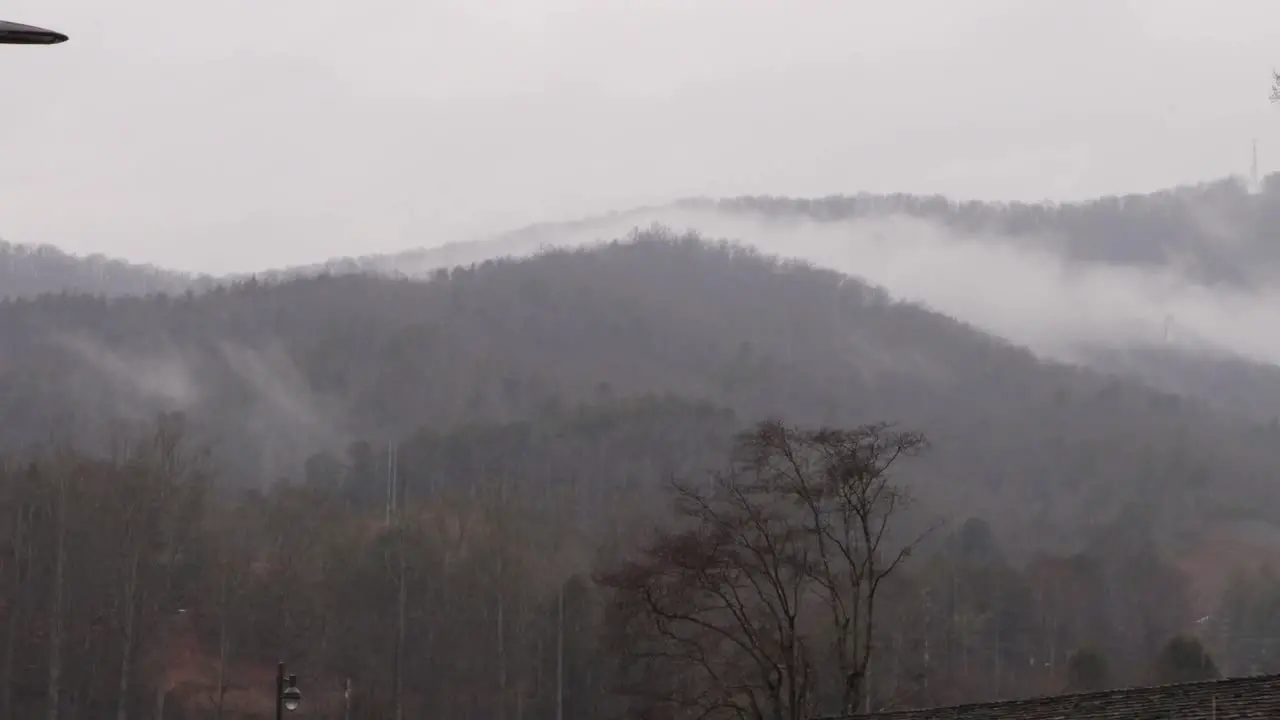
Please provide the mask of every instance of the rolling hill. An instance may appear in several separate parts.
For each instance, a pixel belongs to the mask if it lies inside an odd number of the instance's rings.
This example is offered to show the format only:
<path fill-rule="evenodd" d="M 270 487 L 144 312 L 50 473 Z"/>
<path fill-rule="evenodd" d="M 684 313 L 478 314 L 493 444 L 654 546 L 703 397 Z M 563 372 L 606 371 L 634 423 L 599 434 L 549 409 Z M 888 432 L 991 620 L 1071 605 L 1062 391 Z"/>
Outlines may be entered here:
<path fill-rule="evenodd" d="M 64 292 L 108 295 L 142 295 L 159 292 L 174 293 L 201 286 L 201 280 L 176 272 L 96 255 L 84 257 L 71 255 L 51 246 L 17 245 L 0 240 L 0 298 L 32 297 L 43 294 Z"/>
<path fill-rule="evenodd" d="M 835 272 L 769 258 L 747 248 L 655 231 L 591 250 L 545 252 L 532 259 L 435 272 L 427 282 L 365 275 L 320 276 L 269 283 L 248 281 L 196 295 L 114 298 L 62 295 L 0 303 L 0 402 L 9 443 L 40 441 L 56 426 L 99 437 L 113 418 L 142 418 L 161 410 L 185 411 L 212 444 L 229 483 L 252 487 L 299 471 L 303 459 L 319 450 L 339 451 L 352 439 L 400 438 L 417 429 L 527 419 L 613 398 L 667 394 L 709 402 L 747 421 L 775 413 L 801 423 L 895 421 L 927 431 L 935 445 L 918 485 L 938 512 L 988 516 L 1005 530 L 1047 546 L 1072 545 L 1083 528 L 1140 504 L 1167 539 L 1190 537 L 1218 517 L 1267 516 L 1277 505 L 1271 481 L 1280 470 L 1274 432 L 1134 382 L 1050 362 L 936 312 L 893 300 L 881 291 Z"/>
<path fill-rule="evenodd" d="M 1147 267 L 1176 267 L 1194 280 L 1212 284 L 1253 285 L 1274 282 L 1280 269 L 1280 245 L 1273 229 L 1280 226 L 1280 176 L 1267 176 L 1255 192 L 1240 179 L 1232 178 L 1147 193 L 1060 204 L 1039 204 L 956 201 L 941 196 L 860 194 L 809 199 L 757 196 L 719 199 L 691 198 L 660 206 L 643 207 L 567 222 L 537 224 L 486 238 L 388 254 L 345 257 L 257 273 L 261 278 L 277 280 L 325 273 L 378 272 L 415 275 L 441 268 L 531 254 L 544 245 L 575 245 L 609 239 L 657 221 L 678 226 L 681 212 L 690 217 L 710 213 L 783 222 L 801 219 L 826 224 L 887 217 L 909 217 L 939 222 L 959 232 L 981 233 L 1044 250 L 1074 263 Z M 0 242 L 0 297 L 22 297 L 62 291 L 126 295 L 212 287 L 212 279 L 97 256 L 77 257 L 48 246 L 18 245 Z M 770 252 L 785 253 L 783 248 L 766 248 Z"/>
<path fill-rule="evenodd" d="M 555 718 L 559 709 L 545 679 L 564 675 L 565 718 L 623 716 L 629 700 L 614 671 L 630 651 L 611 640 L 612 594 L 592 580 L 669 522 L 667 480 L 695 481 L 724 465 L 735 434 L 770 414 L 801 424 L 889 421 L 927 433 L 932 448 L 897 471 L 919 501 L 892 521 L 896 538 L 943 523 L 886 586 L 877 610 L 877 705 L 933 705 L 1059 691 L 1068 681 L 1066 654 L 1092 648 L 1113 663 L 1115 684 L 1148 682 L 1150 663 L 1170 637 L 1193 631 L 1229 673 L 1276 667 L 1254 638 L 1273 632 L 1274 575 L 1240 571 L 1276 558 L 1280 427 L 1127 378 L 1044 359 L 1006 340 L 833 270 L 769 256 L 749 247 L 655 229 L 604 245 L 534 252 L 532 256 L 431 270 L 419 278 L 360 272 L 361 266 L 218 283 L 201 292 L 115 296 L 58 293 L 0 301 L 0 547 L 11 571 L 0 576 L 0 599 L 11 614 L 5 641 L 22 663 L 4 664 L 0 705 L 25 718 L 46 712 L 53 697 L 82 717 L 152 713 L 158 700 L 186 714 L 251 713 L 270 707 L 271 663 L 287 656 L 315 712 L 337 711 L 351 679 L 354 716 L 386 717 L 402 702 L 407 716 Z M 1223 386 L 1215 362 L 1169 369 L 1172 379 L 1196 373 L 1213 394 L 1266 406 L 1255 379 Z M 1156 365 L 1136 352 L 1097 363 Z M 26 454 L 24 445 L 51 441 L 58 452 Z M 62 632 L 63 660 L 49 652 L 54 628 Z M 485 256 L 473 245 L 451 259 Z M 55 667 L 62 690 L 49 691 Z"/>

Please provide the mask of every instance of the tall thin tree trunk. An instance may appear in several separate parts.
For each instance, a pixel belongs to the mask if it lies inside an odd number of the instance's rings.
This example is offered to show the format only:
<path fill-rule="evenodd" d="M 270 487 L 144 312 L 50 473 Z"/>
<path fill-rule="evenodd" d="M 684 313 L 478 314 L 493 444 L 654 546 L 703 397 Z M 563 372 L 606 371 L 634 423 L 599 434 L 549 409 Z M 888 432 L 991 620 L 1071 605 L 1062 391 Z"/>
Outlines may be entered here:
<path fill-rule="evenodd" d="M 406 635 L 406 613 L 407 595 L 406 550 L 404 536 L 404 523 L 402 518 L 398 529 L 399 541 L 399 573 L 397 607 L 397 632 L 394 663 L 394 713 L 395 720 L 403 720 L 404 715 L 403 682 L 404 662 Z"/>
<path fill-rule="evenodd" d="M 9 602 L 3 665 L 4 673 L 0 690 L 0 717 L 12 718 L 12 683 L 16 638 L 20 625 L 20 615 L 25 603 L 21 602 L 25 596 L 22 572 L 23 556 L 27 551 L 25 534 L 27 515 L 27 505 L 20 501 L 17 514 L 13 544 L 13 566 L 12 571 L 13 595 Z"/>
<path fill-rule="evenodd" d="M 873 689 L 872 684 L 873 679 L 872 674 L 872 664 L 869 657 L 865 667 L 865 680 L 863 694 L 863 702 L 864 706 L 863 711 L 866 714 L 871 714 L 872 696 Z"/>
<path fill-rule="evenodd" d="M 84 703 L 92 706 L 95 698 L 94 688 L 96 688 L 100 666 L 98 659 L 93 651 L 94 643 L 94 633 L 86 633 L 80 652 L 82 656 L 92 656 L 93 658 L 90 662 L 86 679 L 82 683 Z M 74 709 L 71 717 L 79 717 L 83 714 Z M 77 699 L 73 704 L 73 708 L 81 695 L 77 694 Z"/>
<path fill-rule="evenodd" d="M 4 651 L 4 673 L 0 690 L 0 717 L 8 718 L 13 717 L 12 710 L 12 679 L 14 663 L 14 648 L 19 625 L 18 619 L 20 607 L 15 596 L 9 604 L 9 614 L 6 631 L 6 637 Z M 20 591 L 15 584 L 15 594 Z"/>
<path fill-rule="evenodd" d="M 46 716 L 48 720 L 59 720 L 61 687 L 61 650 L 63 630 L 64 582 L 65 564 L 66 516 L 67 485 L 65 472 L 59 467 L 58 476 L 56 531 L 56 549 L 51 626 L 49 636 L 49 660 L 47 690 L 47 709 Z"/>
<path fill-rule="evenodd" d="M 564 716 L 564 585 L 562 581 L 559 586 L 557 609 L 558 620 L 557 625 L 556 702 L 556 720 L 563 720 Z"/>
<path fill-rule="evenodd" d="M 138 576 L 141 550 L 135 547 L 132 552 L 129 565 L 124 596 L 124 609 L 120 672 L 118 680 L 116 720 L 127 720 L 135 633 L 135 622 L 137 606 Z"/>
<path fill-rule="evenodd" d="M 392 487 L 392 509 L 397 515 L 398 564 L 397 611 L 397 634 L 395 650 L 394 703 L 395 720 L 404 720 L 404 664 L 406 640 L 407 572 L 406 521 L 403 498 L 399 484 L 397 447 L 392 443 L 389 447 L 389 465 L 390 483 Z"/>
<path fill-rule="evenodd" d="M 86 698 L 86 702 L 92 704 L 94 697 L 93 688 L 97 688 L 97 682 L 100 666 L 98 659 L 95 657 L 90 664 L 87 681 L 82 685 L 87 689 L 85 693 Z M 87 655 L 92 652 L 93 639 L 87 636 L 83 648 L 83 652 Z M 77 716 L 73 712 L 73 717 Z"/>
<path fill-rule="evenodd" d="M 1003 610 L 1001 607 L 1001 615 L 996 618 L 995 643 L 994 668 L 994 697 L 1003 697 L 1003 676 L 1002 653 L 1002 642 L 1001 623 L 1003 619 Z"/>
<path fill-rule="evenodd" d="M 497 595 L 497 628 L 498 636 L 497 640 L 498 668 L 500 719 L 505 720 L 507 716 L 507 670 L 505 636 L 505 601 L 503 584 L 505 583 L 502 558 L 500 554 L 498 559 L 499 569 L 499 585 Z"/>
<path fill-rule="evenodd" d="M 219 650 L 217 672 L 217 685 L 215 715 L 216 720 L 222 720 L 224 711 L 226 688 L 226 666 L 228 651 L 227 622 L 228 585 L 227 568 L 224 567 L 224 572 L 220 585 L 219 620 Z"/>

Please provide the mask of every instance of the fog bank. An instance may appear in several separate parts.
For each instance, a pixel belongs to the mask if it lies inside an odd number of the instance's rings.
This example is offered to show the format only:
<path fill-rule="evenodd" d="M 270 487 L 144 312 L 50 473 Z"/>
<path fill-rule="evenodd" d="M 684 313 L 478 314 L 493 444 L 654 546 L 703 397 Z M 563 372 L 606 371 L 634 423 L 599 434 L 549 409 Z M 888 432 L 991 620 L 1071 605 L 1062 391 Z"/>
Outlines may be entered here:
<path fill-rule="evenodd" d="M 554 246 L 577 247 L 626 236 L 632 230 L 658 224 L 679 232 L 691 230 L 709 238 L 735 240 L 781 257 L 802 259 L 880 285 L 896 298 L 920 303 L 1055 359 L 1076 360 L 1084 347 L 1171 344 L 1181 347 L 1232 353 L 1255 361 L 1280 365 L 1280 337 L 1271 330 L 1280 307 L 1280 290 L 1247 291 L 1213 288 L 1192 280 L 1174 267 L 1155 270 L 1129 266 L 1069 263 L 1025 238 L 988 234 L 965 234 L 924 219 L 902 216 L 823 222 L 701 210 L 655 209 L 555 234 Z M 493 255 L 528 255 L 534 248 L 513 242 L 494 243 Z M 427 268 L 402 266 L 403 271 L 413 273 Z"/>

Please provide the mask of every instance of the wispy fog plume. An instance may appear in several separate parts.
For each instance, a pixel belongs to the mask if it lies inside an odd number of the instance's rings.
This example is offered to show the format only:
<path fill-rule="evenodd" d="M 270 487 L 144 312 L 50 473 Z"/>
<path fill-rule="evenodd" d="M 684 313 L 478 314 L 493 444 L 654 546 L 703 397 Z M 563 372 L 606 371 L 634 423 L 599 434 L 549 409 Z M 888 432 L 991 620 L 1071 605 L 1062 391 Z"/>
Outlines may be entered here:
<path fill-rule="evenodd" d="M 1070 263 L 1024 238 L 985 234 L 965 234 L 928 220 L 899 216 L 822 223 L 805 220 L 781 220 L 742 213 L 666 209 L 628 216 L 557 235 L 553 244 L 570 248 L 624 236 L 633 229 L 657 223 L 677 231 L 694 230 L 706 237 L 737 240 L 771 254 L 800 259 L 855 276 L 882 287 L 896 297 L 923 304 L 1056 359 L 1075 360 L 1085 349 L 1171 342 L 1184 347 L 1231 352 L 1256 361 L 1280 365 L 1280 334 L 1272 329 L 1280 309 L 1280 291 L 1231 291 L 1198 284 L 1174 267 L 1153 270 L 1128 266 Z M 527 254 L 533 248 L 516 246 L 494 251 Z M 1206 222 L 1217 216 L 1206 210 Z"/>
<path fill-rule="evenodd" d="M 97 341 L 81 335 L 57 335 L 52 338 L 53 343 L 65 349 L 96 373 L 93 382 L 108 384 L 115 402 L 117 414 L 128 419 L 146 419 L 157 408 L 168 410 L 187 410 L 201 400 L 201 393 L 191 369 L 176 349 L 160 353 L 146 354 L 118 352 Z"/>
<path fill-rule="evenodd" d="M 204 414 L 221 412 L 227 395 L 239 395 L 244 402 L 236 405 L 240 414 L 230 420 L 238 437 L 199 437 L 218 448 L 227 443 L 241 448 L 236 468 L 268 479 L 295 472 L 308 454 L 323 449 L 338 449 L 347 435 L 339 419 L 343 415 L 337 403 L 316 393 L 283 349 L 270 343 L 252 346 L 221 340 L 215 341 L 219 364 L 194 349 L 169 345 L 147 352 L 117 350 L 100 340 L 83 335 L 58 334 L 49 339 L 75 359 L 73 375 L 66 379 L 87 410 L 76 420 L 87 438 L 98 437 L 109 422 L 122 419 L 149 423 L 160 412 L 182 411 Z M 243 449 L 252 449 L 252 459 Z"/>
<path fill-rule="evenodd" d="M 336 448 L 345 434 L 339 430 L 338 408 L 312 390 L 306 379 L 282 348 L 272 345 L 256 348 L 220 341 L 218 345 L 220 353 L 232 371 L 246 386 L 252 400 L 241 420 L 242 426 L 259 444 L 259 475 L 271 479 L 295 471 L 307 455 L 318 450 Z"/>
<path fill-rule="evenodd" d="M 332 446 L 345 435 L 337 428 L 339 411 L 336 405 L 315 393 L 307 380 L 281 347 L 252 348 L 228 342 L 218 342 L 219 351 L 235 375 L 246 383 L 255 402 L 251 416 L 244 418 L 244 422 L 262 437 L 278 437 L 285 444 L 311 448 Z"/>

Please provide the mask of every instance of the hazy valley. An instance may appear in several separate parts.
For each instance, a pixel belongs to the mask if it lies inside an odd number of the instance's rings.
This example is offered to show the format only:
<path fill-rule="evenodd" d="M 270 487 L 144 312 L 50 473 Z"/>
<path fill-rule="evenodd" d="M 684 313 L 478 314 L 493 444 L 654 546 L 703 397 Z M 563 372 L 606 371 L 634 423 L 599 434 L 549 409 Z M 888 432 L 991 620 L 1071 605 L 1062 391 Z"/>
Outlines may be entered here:
<path fill-rule="evenodd" d="M 220 703 L 250 714 L 277 648 L 286 648 L 332 705 L 341 679 L 355 677 L 368 713 L 394 702 L 452 717 L 553 716 L 552 674 L 571 692 L 569 718 L 636 706 L 609 669 L 639 643 L 611 600 L 637 589 L 606 573 L 668 522 L 668 483 L 724 469 L 739 434 L 772 417 L 803 427 L 858 428 L 884 421 L 925 434 L 929 449 L 894 471 L 916 500 L 895 515 L 892 543 L 932 530 L 885 592 L 897 599 L 872 631 L 884 669 L 859 697 L 885 708 L 1147 681 L 1170 637 L 1193 634 L 1229 673 L 1270 667 L 1276 576 L 1257 570 L 1279 552 L 1280 342 L 1274 332 L 1280 199 L 1271 180 L 1257 193 L 1232 180 L 1149 195 L 1056 206 L 994 205 L 911 197 L 694 200 L 400 254 L 342 259 L 247 277 L 211 278 L 15 246 L 0 249 L 0 381 L 10 555 L 18 560 L 5 600 L 32 633 L 8 632 L 9 656 L 38 656 L 56 617 L 65 641 L 85 644 L 61 669 L 83 717 L 119 704 L 143 706 L 156 686 L 187 707 L 207 707 L 210 681 Z M 40 706 L 45 665 L 6 664 L 5 708 Z M 1107 680 L 1079 678 L 1080 652 L 1108 657 Z M 65 581 L 82 601 L 61 615 L 51 593 Z M 138 672 L 124 695 L 109 689 L 125 667 Z M 71 527 L 71 551 L 51 541 Z M 564 602 L 574 627 L 565 643 Z"/>

